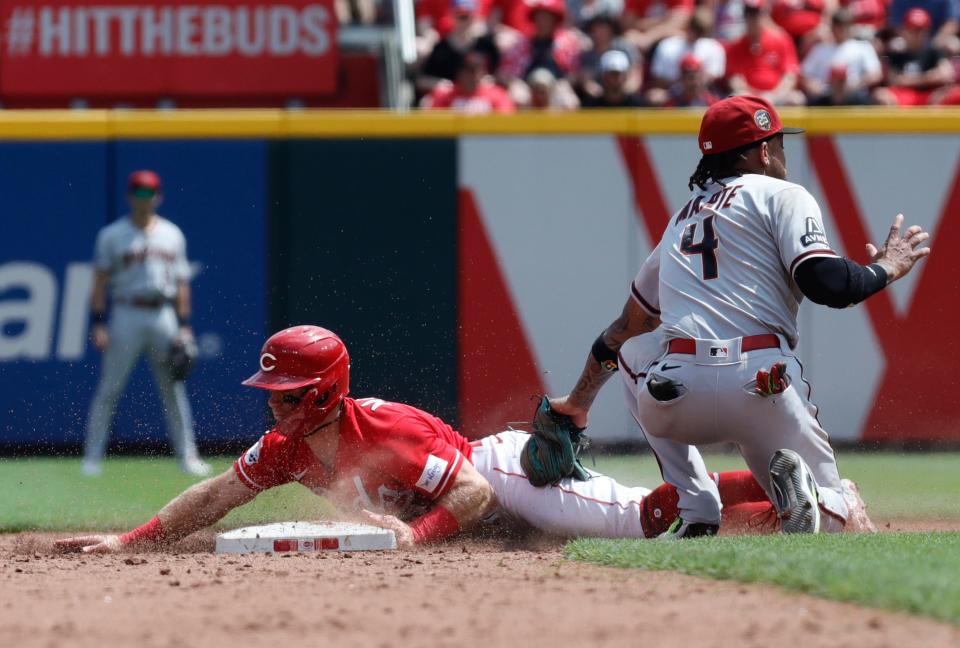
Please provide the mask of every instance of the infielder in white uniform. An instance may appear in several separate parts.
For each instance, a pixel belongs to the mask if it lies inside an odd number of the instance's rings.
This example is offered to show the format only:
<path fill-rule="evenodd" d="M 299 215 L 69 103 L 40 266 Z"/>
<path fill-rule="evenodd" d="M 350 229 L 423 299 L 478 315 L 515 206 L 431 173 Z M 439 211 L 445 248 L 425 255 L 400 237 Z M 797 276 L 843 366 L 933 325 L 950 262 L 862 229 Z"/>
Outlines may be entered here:
<path fill-rule="evenodd" d="M 171 344 L 178 336 L 191 339 L 189 271 L 184 237 L 178 226 L 155 213 L 161 199 L 159 176 L 150 170 L 131 173 L 128 184 L 128 198 L 132 213 L 99 230 L 95 247 L 95 277 L 91 303 L 92 317 L 92 341 L 103 354 L 100 380 L 89 411 L 82 471 L 87 475 L 100 474 L 118 399 L 138 358 L 146 353 L 162 402 L 170 440 L 183 472 L 201 477 L 209 473 L 210 467 L 199 458 L 195 444 L 192 415 L 184 383 L 173 379 L 166 360 Z M 108 326 L 106 309 L 108 288 L 112 305 Z"/>
<path fill-rule="evenodd" d="M 783 532 L 840 531 L 850 515 L 848 502 L 863 508 L 858 498 L 842 485 L 828 436 L 820 424 L 795 351 L 798 340 L 796 315 L 802 297 L 837 309 L 857 304 L 906 274 L 930 249 L 918 247 L 930 236 L 915 225 L 901 235 L 902 214 L 897 216 L 883 248 L 866 245 L 874 263 L 864 266 L 839 256 L 829 246 L 818 205 L 805 188 L 787 181 L 783 135 L 801 130 L 783 128 L 775 109 L 764 99 L 741 95 L 718 102 L 705 113 L 698 138 L 703 158 L 690 180 L 691 198 L 671 219 L 658 246 L 641 267 L 622 315 L 598 338 L 578 384 L 569 395 L 551 401 L 551 407 L 584 427 L 588 410 L 601 385 L 618 366 L 622 369 L 630 408 L 660 461 L 665 481 L 678 487 L 682 519 L 674 531 L 677 538 L 713 534 L 720 520 L 721 501 L 695 444 L 726 442 L 736 443 L 754 476 L 777 506 Z M 661 325 L 659 333 L 632 339 Z"/>

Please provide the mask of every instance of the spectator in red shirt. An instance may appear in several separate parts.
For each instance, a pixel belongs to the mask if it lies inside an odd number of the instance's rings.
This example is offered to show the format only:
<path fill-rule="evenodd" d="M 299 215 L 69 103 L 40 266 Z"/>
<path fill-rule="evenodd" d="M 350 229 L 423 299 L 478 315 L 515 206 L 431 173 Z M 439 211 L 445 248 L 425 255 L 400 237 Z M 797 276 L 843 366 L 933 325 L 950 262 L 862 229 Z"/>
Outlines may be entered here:
<path fill-rule="evenodd" d="M 906 13 L 903 26 L 898 37 L 891 40 L 886 53 L 887 65 L 887 87 L 876 88 L 873 95 L 877 102 L 888 105 L 912 106 L 936 103 L 941 93 L 936 92 L 955 81 L 955 69 L 943 53 L 935 48 L 930 42 L 931 18 L 924 9 L 914 8 Z"/>
<path fill-rule="evenodd" d="M 767 14 L 766 0 L 745 0 L 744 12 L 746 32 L 742 38 L 729 44 L 727 50 L 727 80 L 733 94 L 748 94 L 761 96 L 778 105 L 803 105 L 805 101 L 804 95 L 797 88 L 799 66 L 795 47 L 790 37 L 780 29 L 770 24 Z"/>
<path fill-rule="evenodd" d="M 824 0 L 773 0 L 773 6 L 771 12 L 771 18 L 777 25 L 793 38 L 795 43 L 799 45 L 805 43 L 801 48 L 805 52 L 812 43 L 808 35 L 812 37 L 814 30 L 821 25 L 825 8 Z"/>
<path fill-rule="evenodd" d="M 706 107 L 716 102 L 720 99 L 708 89 L 707 76 L 703 64 L 695 55 L 688 53 L 680 60 L 680 79 L 672 85 L 669 91 L 669 97 L 664 105 L 668 107 Z"/>
<path fill-rule="evenodd" d="M 470 114 L 513 113 L 517 108 L 505 90 L 494 83 L 487 75 L 487 63 L 485 55 L 478 51 L 471 51 L 465 55 L 455 82 L 444 81 L 436 85 L 432 92 L 426 96 L 422 102 L 422 107 L 428 109 L 449 109 Z"/>
<path fill-rule="evenodd" d="M 516 104 L 530 106 L 530 89 L 524 81 L 529 73 L 538 68 L 548 69 L 559 81 L 569 86 L 566 78 L 576 72 L 581 49 L 580 36 L 562 26 L 567 15 L 564 0 L 529 0 L 529 14 L 535 29 L 531 36 L 522 40 L 505 53 L 498 75 L 503 85 L 507 87 Z"/>
<path fill-rule="evenodd" d="M 645 54 L 649 53 L 659 41 L 669 36 L 682 35 L 688 20 L 694 9 L 694 0 L 626 0 L 623 20 L 627 30 L 627 37 Z"/>

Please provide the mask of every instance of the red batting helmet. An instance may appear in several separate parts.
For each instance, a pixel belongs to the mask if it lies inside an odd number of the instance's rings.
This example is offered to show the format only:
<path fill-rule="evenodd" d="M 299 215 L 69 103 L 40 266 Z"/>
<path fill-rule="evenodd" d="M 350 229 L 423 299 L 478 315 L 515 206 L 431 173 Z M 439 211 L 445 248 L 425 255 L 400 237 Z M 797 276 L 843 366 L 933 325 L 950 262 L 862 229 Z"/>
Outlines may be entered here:
<path fill-rule="evenodd" d="M 322 417 L 338 406 L 349 392 L 349 357 L 346 347 L 340 338 L 331 331 L 317 326 L 302 325 L 289 328 L 274 334 L 263 345 L 259 358 L 260 371 L 244 381 L 244 385 L 269 390 L 291 390 L 312 385 L 316 397 L 310 405 L 310 418 Z"/>

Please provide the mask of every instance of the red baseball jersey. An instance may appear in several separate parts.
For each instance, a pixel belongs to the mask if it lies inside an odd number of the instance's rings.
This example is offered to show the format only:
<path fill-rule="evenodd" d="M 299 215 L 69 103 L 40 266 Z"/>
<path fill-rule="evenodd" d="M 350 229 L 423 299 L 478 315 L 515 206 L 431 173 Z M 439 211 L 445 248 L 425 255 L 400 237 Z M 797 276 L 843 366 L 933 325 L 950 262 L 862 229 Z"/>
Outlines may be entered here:
<path fill-rule="evenodd" d="M 406 520 L 420 515 L 448 491 L 464 462 L 472 460 L 472 449 L 467 440 L 439 418 L 411 406 L 370 398 L 356 400 L 346 398 L 340 423 L 339 442 L 333 467 L 324 466 L 313 453 L 305 439 L 291 439 L 271 430 L 234 462 L 234 469 L 240 480 L 252 490 L 259 491 L 296 481 L 318 494 L 328 496 L 341 508 L 363 508 L 388 513 Z"/>
<path fill-rule="evenodd" d="M 752 43 L 748 35 L 728 45 L 727 50 L 727 66 L 726 73 L 728 78 L 735 75 L 743 75 L 749 85 L 753 88 L 763 91 L 773 90 L 786 74 L 795 74 L 800 70 L 794 43 L 786 33 L 778 29 L 764 29 L 758 43 Z"/>

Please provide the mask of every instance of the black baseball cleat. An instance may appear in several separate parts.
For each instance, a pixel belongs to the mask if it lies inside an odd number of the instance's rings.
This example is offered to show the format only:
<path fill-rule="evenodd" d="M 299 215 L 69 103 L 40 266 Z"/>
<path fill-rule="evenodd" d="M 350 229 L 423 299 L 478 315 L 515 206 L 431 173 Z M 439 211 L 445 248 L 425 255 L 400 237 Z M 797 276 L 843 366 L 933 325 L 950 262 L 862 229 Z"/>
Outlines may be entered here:
<path fill-rule="evenodd" d="M 681 517 L 677 517 L 676 519 L 666 531 L 656 537 L 661 540 L 676 540 L 700 537 L 715 536 L 718 532 L 720 525 L 700 522 L 686 522 Z"/>
<path fill-rule="evenodd" d="M 819 533 L 821 517 L 816 484 L 808 467 L 798 453 L 787 449 L 782 449 L 774 453 L 769 469 L 775 498 L 775 504 L 779 515 L 781 531 L 785 533 Z"/>

